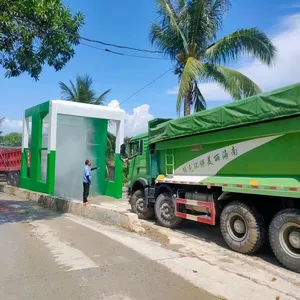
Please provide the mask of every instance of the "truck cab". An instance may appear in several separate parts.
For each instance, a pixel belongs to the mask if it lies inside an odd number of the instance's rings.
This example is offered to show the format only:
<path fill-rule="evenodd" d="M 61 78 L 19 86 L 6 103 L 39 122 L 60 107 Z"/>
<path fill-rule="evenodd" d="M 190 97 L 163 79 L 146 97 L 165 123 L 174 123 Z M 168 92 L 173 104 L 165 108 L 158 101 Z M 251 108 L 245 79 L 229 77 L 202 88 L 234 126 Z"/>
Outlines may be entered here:
<path fill-rule="evenodd" d="M 149 166 L 148 158 L 149 154 L 148 133 L 146 132 L 133 137 L 126 146 L 127 153 L 128 157 L 129 171 L 128 175 L 129 183 L 129 190 L 131 191 L 135 188 L 133 187 L 143 183 L 145 184 L 148 180 Z"/>

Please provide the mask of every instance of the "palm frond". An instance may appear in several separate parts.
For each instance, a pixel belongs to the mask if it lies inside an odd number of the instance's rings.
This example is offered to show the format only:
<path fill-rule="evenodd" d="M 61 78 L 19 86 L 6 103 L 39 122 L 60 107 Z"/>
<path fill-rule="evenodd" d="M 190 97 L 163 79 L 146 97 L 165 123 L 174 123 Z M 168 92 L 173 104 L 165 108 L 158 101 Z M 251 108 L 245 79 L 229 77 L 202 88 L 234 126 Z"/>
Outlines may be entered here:
<path fill-rule="evenodd" d="M 177 8 L 176 9 L 178 13 L 182 13 L 182 12 L 187 6 L 186 0 L 174 0 L 172 4 L 174 5 L 172 6 Z"/>
<path fill-rule="evenodd" d="M 224 18 L 226 15 L 231 6 L 231 4 L 229 0 L 214 0 L 211 2 L 210 19 L 211 17 L 214 21 L 216 26 L 217 31 L 218 30 L 222 27 Z"/>
<path fill-rule="evenodd" d="M 215 65 L 210 65 L 206 64 L 204 70 L 201 75 L 202 75 L 202 79 L 206 78 L 216 82 L 236 100 L 242 99 L 246 97 L 252 96 L 256 94 L 261 93 L 261 89 L 249 78 L 243 74 L 238 71 L 228 67 Z"/>
<path fill-rule="evenodd" d="M 188 3 L 188 24 L 187 29 L 190 54 L 196 57 L 200 57 L 201 49 L 205 48 L 215 40 L 217 31 L 222 27 L 224 17 L 230 5 L 229 0 L 209 0 L 205 1 L 191 0 Z"/>
<path fill-rule="evenodd" d="M 205 1 L 192 0 L 188 2 L 188 21 L 187 32 L 189 44 L 189 54 L 197 57 L 198 50 L 202 48 L 207 44 L 207 40 L 211 41 L 215 34 L 216 30 L 211 18 L 209 18 L 209 7 Z"/>
<path fill-rule="evenodd" d="M 174 34 L 172 30 L 173 29 L 168 28 L 164 29 L 160 26 L 155 23 L 153 23 L 151 27 L 150 33 L 150 37 L 151 43 L 155 45 L 158 50 L 162 51 L 165 55 L 169 56 L 172 60 L 176 60 L 177 58 L 178 53 L 184 53 L 184 49 L 181 38 Z"/>
<path fill-rule="evenodd" d="M 96 93 L 93 87 L 93 82 L 92 78 L 88 75 L 83 75 L 85 76 L 77 76 L 76 79 L 76 84 L 74 84 L 71 79 L 70 82 L 70 86 L 68 86 L 64 83 L 59 81 L 59 85 L 61 89 L 61 94 L 63 98 L 63 99 L 71 101 L 89 104 L 103 105 L 105 98 L 105 97 L 110 91 L 111 90 L 107 90 L 98 97 L 97 98 Z"/>
<path fill-rule="evenodd" d="M 164 25 L 162 29 L 167 28 L 175 35 L 182 40 L 181 41 L 183 48 L 186 54 L 188 53 L 188 44 L 185 36 L 180 25 L 180 19 L 176 14 L 176 12 L 169 1 L 161 0 L 157 0 L 157 1 L 159 8 L 159 12 L 163 20 L 162 23 Z"/>
<path fill-rule="evenodd" d="M 72 92 L 74 96 L 74 100 L 73 101 L 77 102 L 81 102 L 79 100 L 79 90 L 74 84 L 72 81 L 73 80 L 70 80 L 70 84 Z"/>
<path fill-rule="evenodd" d="M 193 100 L 192 100 L 194 107 L 194 112 L 197 112 L 205 110 L 207 106 L 206 103 L 205 99 L 202 94 L 200 90 L 196 81 L 194 83 L 193 94 Z"/>
<path fill-rule="evenodd" d="M 73 92 L 71 88 L 68 87 L 65 83 L 61 82 L 59 82 L 59 84 L 61 91 L 61 96 L 63 100 L 74 101 L 76 101 L 76 97 Z"/>
<path fill-rule="evenodd" d="M 191 84 L 201 73 L 203 69 L 203 64 L 193 57 L 189 57 L 185 65 L 181 78 L 177 100 L 176 109 L 178 114 L 180 112 L 182 101 L 184 98 L 188 97 L 191 92 Z"/>
<path fill-rule="evenodd" d="M 92 88 L 93 82 L 92 78 L 88 75 L 84 75 L 86 76 L 78 76 L 77 79 L 77 84 L 78 90 L 80 94 L 81 101 L 79 102 L 86 103 L 91 103 L 95 101 L 96 99 L 96 93 L 94 89 Z"/>
<path fill-rule="evenodd" d="M 209 62 L 216 63 L 226 63 L 230 60 L 236 60 L 241 56 L 250 55 L 261 60 L 264 64 L 270 65 L 273 63 L 276 55 L 276 48 L 270 39 L 260 30 L 256 28 L 251 28 L 249 29 L 242 29 L 235 32 L 223 38 L 216 42 L 206 49 L 205 55 Z"/>
<path fill-rule="evenodd" d="M 105 99 L 107 95 L 111 90 L 112 89 L 109 89 L 107 90 L 100 95 L 93 103 L 92 101 L 92 104 L 99 105 L 103 105 L 105 101 Z"/>

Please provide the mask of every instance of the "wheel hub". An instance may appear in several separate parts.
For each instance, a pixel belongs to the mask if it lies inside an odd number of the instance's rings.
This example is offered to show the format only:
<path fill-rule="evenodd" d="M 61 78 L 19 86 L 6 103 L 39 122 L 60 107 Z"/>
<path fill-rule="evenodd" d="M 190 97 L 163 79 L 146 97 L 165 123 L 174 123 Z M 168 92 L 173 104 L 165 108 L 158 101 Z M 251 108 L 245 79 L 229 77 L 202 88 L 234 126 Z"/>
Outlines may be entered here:
<path fill-rule="evenodd" d="M 284 251 L 289 255 L 294 258 L 300 259 L 300 224 L 298 223 L 292 222 L 288 222 L 281 226 L 281 227 L 279 231 L 279 241 Z"/>
<path fill-rule="evenodd" d="M 139 198 L 136 203 L 136 209 L 140 212 L 144 212 L 145 210 L 145 205 L 144 200 L 143 198 Z"/>
<path fill-rule="evenodd" d="M 234 241 L 239 242 L 243 241 L 245 238 L 247 234 L 247 230 L 248 231 L 246 222 L 243 217 L 243 216 L 238 213 L 231 213 L 228 218 L 227 225 L 227 229 L 230 236 Z"/>
<path fill-rule="evenodd" d="M 161 213 L 164 219 L 168 220 L 172 219 L 173 216 L 172 211 L 172 207 L 171 209 L 170 204 L 166 203 L 164 203 L 161 208 Z"/>
<path fill-rule="evenodd" d="M 233 225 L 235 231 L 239 234 L 241 234 L 245 233 L 246 229 L 245 223 L 241 220 L 236 220 Z"/>
<path fill-rule="evenodd" d="M 294 231 L 290 233 L 289 237 L 289 241 L 292 246 L 293 247 L 297 249 L 300 249 L 300 231 Z"/>

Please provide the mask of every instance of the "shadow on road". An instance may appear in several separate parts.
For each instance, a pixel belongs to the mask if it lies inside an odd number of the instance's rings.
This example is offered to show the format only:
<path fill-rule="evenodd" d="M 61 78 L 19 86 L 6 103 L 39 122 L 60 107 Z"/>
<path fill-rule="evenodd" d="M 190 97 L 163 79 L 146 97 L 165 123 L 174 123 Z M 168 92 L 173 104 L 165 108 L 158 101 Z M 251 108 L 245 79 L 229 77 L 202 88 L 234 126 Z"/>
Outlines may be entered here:
<path fill-rule="evenodd" d="M 27 201 L 23 201 L 5 199 L 0 201 L 0 226 L 7 223 L 24 222 L 28 222 L 32 221 L 37 220 L 51 219 L 59 216 L 59 214 L 50 210 L 43 209 L 43 208 L 37 205 L 32 204 Z"/>

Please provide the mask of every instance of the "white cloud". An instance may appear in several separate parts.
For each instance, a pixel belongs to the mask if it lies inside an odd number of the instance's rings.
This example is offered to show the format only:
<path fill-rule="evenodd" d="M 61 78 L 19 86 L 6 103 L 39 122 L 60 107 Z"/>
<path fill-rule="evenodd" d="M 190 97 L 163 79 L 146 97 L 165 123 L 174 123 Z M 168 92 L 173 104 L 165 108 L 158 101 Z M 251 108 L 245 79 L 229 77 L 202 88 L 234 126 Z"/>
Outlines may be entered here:
<path fill-rule="evenodd" d="M 109 102 L 107 106 L 112 108 L 116 108 L 120 106 L 120 102 L 119 104 L 118 100 L 111 100 L 110 103 Z"/>
<path fill-rule="evenodd" d="M 125 122 L 125 135 L 131 137 L 137 134 L 144 132 L 148 130 L 148 121 L 154 119 L 154 116 L 150 114 L 150 107 L 148 104 L 144 104 L 140 106 L 133 109 L 133 114 L 130 114 L 126 113 Z"/>
<path fill-rule="evenodd" d="M 300 13 L 281 18 L 276 34 L 271 37 L 278 50 L 278 53 L 275 65 L 272 67 L 268 67 L 257 61 L 253 61 L 244 65 L 238 69 L 241 72 L 246 75 L 259 85 L 263 91 L 268 91 L 288 85 L 300 81 L 299 62 L 300 64 Z M 211 83 L 200 84 L 201 90 L 207 101 L 227 101 L 232 98 L 220 88 L 217 84 Z M 174 88 L 167 91 L 167 94 L 178 94 L 178 88 Z"/>
<path fill-rule="evenodd" d="M 132 113 L 126 113 L 125 118 L 125 136 L 131 137 L 133 136 L 141 133 L 147 131 L 148 127 L 148 121 L 154 119 L 154 116 L 150 114 L 150 107 L 148 104 L 144 104 L 135 108 L 134 108 Z M 112 100 L 108 105 L 108 107 L 119 107 L 120 103 L 116 100 Z M 115 132 L 115 127 L 112 123 L 109 128 L 109 131 L 114 132 Z"/>
<path fill-rule="evenodd" d="M 2 130 L 4 134 L 7 134 L 13 132 L 22 132 L 23 122 L 20 120 L 12 120 L 5 118 L 2 123 L 0 129 L 1 132 Z"/>

